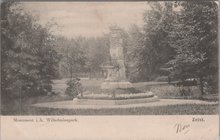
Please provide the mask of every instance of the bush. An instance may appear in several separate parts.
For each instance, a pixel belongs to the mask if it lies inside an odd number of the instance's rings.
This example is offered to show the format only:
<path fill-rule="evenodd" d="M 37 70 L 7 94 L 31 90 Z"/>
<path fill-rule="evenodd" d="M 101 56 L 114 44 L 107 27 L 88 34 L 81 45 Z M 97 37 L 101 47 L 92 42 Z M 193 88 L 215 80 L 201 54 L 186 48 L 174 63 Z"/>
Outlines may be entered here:
<path fill-rule="evenodd" d="M 204 82 L 204 92 L 207 94 L 218 94 L 218 76 L 210 76 L 205 78 L 206 82 Z"/>
<path fill-rule="evenodd" d="M 81 79 L 75 78 L 77 79 L 68 80 L 67 83 L 68 87 L 66 89 L 65 93 L 70 96 L 73 97 L 77 97 L 77 95 L 81 94 L 82 96 L 83 89 L 82 88 L 82 84 L 78 81 Z"/>
<path fill-rule="evenodd" d="M 196 98 L 200 97 L 201 93 L 199 88 L 198 86 L 184 87 L 183 86 L 179 87 L 173 86 L 172 85 L 168 86 L 154 87 L 153 87 L 149 90 L 154 93 L 158 96 L 164 98 L 189 98 L 193 97 L 191 98 Z"/>
<path fill-rule="evenodd" d="M 159 87 L 153 87 L 149 90 L 154 93 L 160 97 L 167 97 L 174 96 L 178 96 L 179 92 L 179 89 L 177 87 L 173 86 L 163 86 Z"/>

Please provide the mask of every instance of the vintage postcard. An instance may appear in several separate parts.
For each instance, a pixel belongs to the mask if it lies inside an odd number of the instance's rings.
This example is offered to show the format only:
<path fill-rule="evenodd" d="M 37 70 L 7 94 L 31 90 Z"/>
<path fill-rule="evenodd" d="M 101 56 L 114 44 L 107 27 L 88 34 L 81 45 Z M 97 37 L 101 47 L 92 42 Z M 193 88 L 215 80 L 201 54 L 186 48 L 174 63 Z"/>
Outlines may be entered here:
<path fill-rule="evenodd" d="M 174 140 L 178 139 L 183 140 L 217 140 L 219 136 L 219 90 L 218 81 L 219 77 L 218 46 L 219 35 L 218 30 L 218 17 L 219 1 L 213 1 L 94 1 L 90 2 L 82 1 L 2 1 L 1 6 L 1 132 L 0 139 L 5 140 L 98 140 Z"/>

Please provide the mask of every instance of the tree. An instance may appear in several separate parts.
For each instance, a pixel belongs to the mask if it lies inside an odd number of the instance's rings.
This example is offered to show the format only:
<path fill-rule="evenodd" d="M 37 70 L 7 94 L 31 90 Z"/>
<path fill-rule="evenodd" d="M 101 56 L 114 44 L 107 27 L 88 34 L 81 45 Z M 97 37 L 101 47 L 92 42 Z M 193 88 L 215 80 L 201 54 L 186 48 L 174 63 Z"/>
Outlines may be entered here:
<path fill-rule="evenodd" d="M 54 49 L 53 39 L 55 39 L 49 31 L 49 27 L 44 27 L 36 23 L 36 18 L 24 12 L 21 5 L 19 3 L 11 2 L 3 2 L 1 5 L 1 12 L 2 16 L 1 21 L 1 30 L 2 28 L 1 36 L 2 44 L 1 54 L 2 58 L 1 69 L 2 80 L 1 84 L 2 96 L 4 98 L 13 98 L 20 97 L 24 95 L 35 95 L 44 94 L 51 91 L 51 80 L 55 75 L 55 67 L 58 61 L 57 53 Z"/>
<path fill-rule="evenodd" d="M 172 21 L 175 16 L 175 13 L 173 9 L 173 2 L 149 2 L 149 4 L 151 8 L 144 13 L 143 15 L 144 23 L 145 23 L 143 29 L 138 29 L 137 27 L 133 27 L 133 28 L 130 34 L 131 38 L 131 42 L 130 45 L 134 46 L 134 50 L 132 54 L 132 58 L 136 61 L 135 66 L 136 64 L 137 69 L 135 70 L 137 74 L 136 79 L 139 80 L 145 81 L 146 80 L 152 80 L 156 77 L 162 75 L 163 73 L 160 69 L 165 66 L 165 65 L 175 54 L 174 49 L 169 45 L 168 40 L 168 31 L 171 27 L 171 25 Z"/>
<path fill-rule="evenodd" d="M 102 75 L 103 70 L 102 65 L 104 65 L 109 61 L 110 61 L 109 43 L 109 36 L 108 34 L 104 34 L 104 35 L 100 37 L 92 38 L 87 39 L 87 44 L 88 44 L 86 48 L 87 48 L 86 50 L 87 64 L 86 66 L 89 73 L 95 75 L 96 75 L 96 77 L 100 76 L 100 72 Z"/>
<path fill-rule="evenodd" d="M 127 74 L 130 81 L 136 81 L 142 79 L 141 77 L 143 73 L 140 71 L 144 68 L 141 68 L 141 66 L 145 66 L 141 64 L 141 62 L 142 56 L 138 55 L 142 52 L 144 44 L 144 35 L 142 31 L 142 29 L 135 25 L 132 25 L 130 29 L 127 34 L 128 34 L 128 36 L 126 40 L 127 41 L 127 45 L 124 50 L 125 50 L 125 64 L 127 67 Z"/>
<path fill-rule="evenodd" d="M 170 39 L 170 44 L 175 50 L 177 54 L 168 64 L 172 65 L 171 66 L 171 74 L 183 80 L 183 81 L 188 78 L 199 78 L 200 81 L 201 93 L 204 94 L 204 89 L 205 83 L 212 87 L 212 92 L 216 93 L 217 87 L 217 82 L 216 78 L 218 77 L 218 65 L 217 61 L 218 51 L 218 43 L 217 39 L 218 23 L 217 25 L 218 17 L 217 13 L 218 9 L 218 5 L 213 1 L 208 2 L 182 2 L 176 3 L 180 10 L 176 19 L 173 23 L 172 28 L 169 33 Z"/>
<path fill-rule="evenodd" d="M 85 54 L 81 45 L 79 44 L 83 41 L 79 38 L 77 40 L 71 39 L 73 40 L 65 40 L 67 41 L 64 47 L 65 47 L 62 56 L 62 61 L 61 65 L 69 75 L 71 79 L 77 76 L 74 76 L 74 73 L 78 73 L 84 71 L 84 68 L 86 63 L 86 59 Z"/>

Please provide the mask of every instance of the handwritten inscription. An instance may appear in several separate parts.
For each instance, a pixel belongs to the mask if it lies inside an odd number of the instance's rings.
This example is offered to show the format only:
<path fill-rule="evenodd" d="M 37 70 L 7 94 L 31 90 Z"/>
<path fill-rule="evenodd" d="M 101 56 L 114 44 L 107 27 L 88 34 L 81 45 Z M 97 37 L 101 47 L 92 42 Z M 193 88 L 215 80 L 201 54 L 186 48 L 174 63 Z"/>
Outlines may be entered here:
<path fill-rule="evenodd" d="M 183 134 L 187 134 L 190 130 L 190 124 L 182 124 L 178 123 L 174 125 L 174 127 L 176 131 L 177 134 L 182 133 Z"/>

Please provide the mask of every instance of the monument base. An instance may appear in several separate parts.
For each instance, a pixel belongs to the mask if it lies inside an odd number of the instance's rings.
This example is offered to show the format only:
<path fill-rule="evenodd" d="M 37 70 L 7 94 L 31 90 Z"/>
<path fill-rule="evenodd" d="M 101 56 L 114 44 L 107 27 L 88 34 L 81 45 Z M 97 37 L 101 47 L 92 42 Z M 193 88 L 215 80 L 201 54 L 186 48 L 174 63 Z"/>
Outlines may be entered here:
<path fill-rule="evenodd" d="M 101 89 L 115 89 L 119 88 L 123 89 L 132 88 L 133 87 L 131 83 L 127 81 L 121 82 L 111 82 L 105 81 L 107 82 L 103 82 L 101 85 Z"/>

